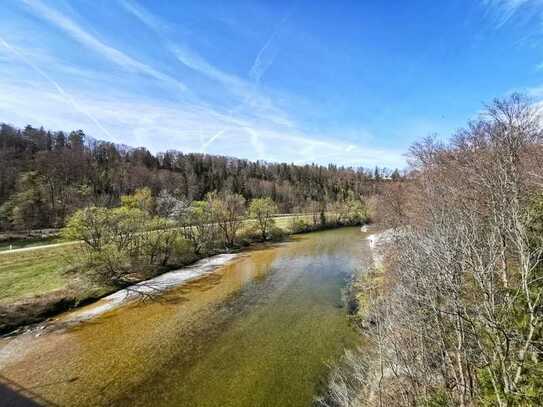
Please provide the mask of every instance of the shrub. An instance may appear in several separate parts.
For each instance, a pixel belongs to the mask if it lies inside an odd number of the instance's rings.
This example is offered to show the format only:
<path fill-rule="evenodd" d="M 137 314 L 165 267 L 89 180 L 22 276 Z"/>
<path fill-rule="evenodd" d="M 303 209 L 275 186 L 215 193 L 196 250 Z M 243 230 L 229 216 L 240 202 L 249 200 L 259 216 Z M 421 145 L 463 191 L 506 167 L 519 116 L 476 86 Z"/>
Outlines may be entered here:
<path fill-rule="evenodd" d="M 277 241 L 281 241 L 284 240 L 287 234 L 284 230 L 274 225 L 270 228 L 268 235 L 269 240 L 277 242 Z"/>
<path fill-rule="evenodd" d="M 92 207 L 77 211 L 69 220 L 62 232 L 63 237 L 72 240 L 81 240 L 83 244 L 79 256 L 84 269 L 91 278 L 107 285 L 121 286 L 133 280 L 136 274 L 147 276 L 155 274 L 160 270 L 175 264 L 180 264 L 180 259 L 186 258 L 192 252 L 190 242 L 182 238 L 179 230 L 171 227 L 171 223 L 165 219 L 151 216 L 148 212 L 138 208 L 130 208 L 126 206 L 112 209 Z"/>
<path fill-rule="evenodd" d="M 312 230 L 312 226 L 302 218 L 301 218 L 296 217 L 292 219 L 290 227 L 290 232 L 294 234 L 306 232 Z"/>

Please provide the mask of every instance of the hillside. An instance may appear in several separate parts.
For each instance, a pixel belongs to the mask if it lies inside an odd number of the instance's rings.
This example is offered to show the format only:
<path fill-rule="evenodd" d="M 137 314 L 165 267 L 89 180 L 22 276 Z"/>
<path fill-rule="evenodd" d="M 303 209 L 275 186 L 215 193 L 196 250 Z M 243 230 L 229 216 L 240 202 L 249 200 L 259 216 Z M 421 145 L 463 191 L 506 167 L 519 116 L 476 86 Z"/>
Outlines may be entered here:
<path fill-rule="evenodd" d="M 149 187 L 154 195 L 169 194 L 188 202 L 199 200 L 211 191 L 239 193 L 248 201 L 256 197 L 270 197 L 277 203 L 281 213 L 313 211 L 324 204 L 346 199 L 349 194 L 360 197 L 375 193 L 381 180 L 391 177 L 398 178 L 400 173 L 377 168 L 373 170 L 347 168 L 334 166 L 300 165 L 281 163 L 253 162 L 248 160 L 221 156 L 173 151 L 153 154 L 143 147 L 134 148 L 93 139 L 80 130 L 71 132 L 49 131 L 28 126 L 21 130 L 3 123 L 0 127 L 0 160 L 3 164 L 0 168 L 0 225 L 5 229 L 30 229 L 62 226 L 67 216 L 77 209 L 90 205 L 117 206 L 121 196 L 132 193 L 139 188 Z"/>

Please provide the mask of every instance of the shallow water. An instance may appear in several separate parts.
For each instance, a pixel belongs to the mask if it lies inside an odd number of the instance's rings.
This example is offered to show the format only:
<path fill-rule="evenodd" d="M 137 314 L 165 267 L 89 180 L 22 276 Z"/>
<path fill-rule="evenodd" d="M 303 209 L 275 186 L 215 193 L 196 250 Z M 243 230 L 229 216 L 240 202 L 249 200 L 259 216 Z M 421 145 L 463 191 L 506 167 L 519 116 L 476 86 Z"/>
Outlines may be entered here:
<path fill-rule="evenodd" d="M 27 334 L 0 342 L 0 377 L 21 389 L 23 394 L 40 402 L 62 405 L 245 406 L 308 406 L 326 377 L 330 365 L 339 358 L 345 348 L 353 345 L 357 337 L 349 325 L 341 293 L 349 276 L 360 264 L 364 234 L 357 228 L 344 228 L 299 236 L 292 242 L 247 252 L 214 271 L 171 290 L 152 300 L 130 304 L 76 325 L 40 334 Z"/>

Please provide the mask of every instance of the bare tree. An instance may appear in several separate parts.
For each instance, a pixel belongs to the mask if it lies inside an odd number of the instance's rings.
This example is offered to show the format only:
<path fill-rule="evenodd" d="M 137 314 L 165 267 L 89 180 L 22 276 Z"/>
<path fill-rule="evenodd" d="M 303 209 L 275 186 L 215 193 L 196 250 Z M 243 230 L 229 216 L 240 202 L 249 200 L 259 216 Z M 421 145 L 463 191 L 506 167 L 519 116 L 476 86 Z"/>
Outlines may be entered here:
<path fill-rule="evenodd" d="M 536 227 L 542 212 L 538 205 L 542 196 L 540 181 L 543 171 L 543 162 L 533 160 L 534 153 L 543 150 L 539 114 L 530 103 L 517 94 L 506 100 L 494 102 L 483 116 L 458 133 L 448 146 L 428 140 L 411 148 L 412 175 L 410 182 L 385 196 L 394 198 L 386 203 L 393 218 L 391 224 L 396 227 L 396 237 L 389 247 L 388 280 L 391 284 L 386 294 L 376 304 L 370 317 L 376 322 L 370 330 L 387 373 L 379 386 L 379 394 L 390 403 L 405 405 L 441 400 L 454 405 L 467 406 L 480 402 L 506 406 L 514 404 L 538 404 L 543 401 L 543 392 L 535 378 L 539 373 L 542 294 L 541 275 L 543 244 L 541 230 Z"/>

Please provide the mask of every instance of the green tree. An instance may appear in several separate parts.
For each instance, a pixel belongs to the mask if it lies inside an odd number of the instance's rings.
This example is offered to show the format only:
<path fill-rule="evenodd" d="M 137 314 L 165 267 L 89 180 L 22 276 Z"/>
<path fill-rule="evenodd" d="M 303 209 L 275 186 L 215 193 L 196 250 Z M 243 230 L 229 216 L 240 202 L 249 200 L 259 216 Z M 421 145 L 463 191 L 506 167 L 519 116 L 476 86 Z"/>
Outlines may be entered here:
<path fill-rule="evenodd" d="M 122 206 L 131 209 L 139 209 L 144 211 L 148 213 L 153 213 L 155 208 L 155 201 L 152 195 L 150 188 L 146 187 L 135 190 L 137 191 L 130 195 L 125 195 L 121 196 L 121 200 Z"/>
<path fill-rule="evenodd" d="M 207 194 L 213 222 L 217 224 L 218 228 L 222 235 L 223 240 L 228 247 L 232 247 L 235 243 L 237 233 L 241 226 L 244 218 L 245 210 L 245 199 L 240 194 L 226 193 L 221 194 L 213 193 Z"/>
<path fill-rule="evenodd" d="M 180 222 L 183 225 L 181 230 L 185 238 L 191 242 L 194 251 L 196 255 L 201 255 L 211 247 L 216 235 L 216 228 L 212 218 L 210 203 L 207 201 L 193 201 L 189 208 L 183 212 Z"/>
<path fill-rule="evenodd" d="M 132 267 L 141 255 L 141 239 L 147 231 L 147 214 L 140 209 L 127 207 L 113 208 L 89 207 L 75 212 L 69 219 L 66 226 L 62 231 L 62 236 L 69 240 L 83 240 L 81 255 L 86 270 L 90 272 L 93 277 L 104 283 L 116 285 L 122 285 L 128 282 L 130 275 L 137 271 Z"/>
<path fill-rule="evenodd" d="M 78 254 L 81 258 L 84 269 L 92 277 L 102 283 L 121 287 L 137 278 L 152 276 L 165 267 L 172 264 L 179 264 L 179 259 L 190 252 L 187 241 L 183 239 L 178 228 L 172 228 L 172 222 L 164 218 L 154 217 L 141 209 L 124 207 L 113 208 L 89 207 L 75 212 L 69 219 L 66 226 L 62 231 L 63 237 L 70 240 L 79 240 L 83 242 L 82 247 Z"/>
<path fill-rule="evenodd" d="M 141 253 L 144 266 L 151 266 L 166 267 L 172 261 L 177 262 L 176 256 L 185 255 L 190 252 L 190 242 L 181 238 L 181 234 L 178 228 L 172 228 L 172 222 L 166 218 L 153 217 L 152 219 L 148 219 L 145 225 L 147 232 L 141 234 L 140 239 L 141 243 Z"/>
<path fill-rule="evenodd" d="M 344 201 L 339 202 L 337 206 L 339 210 L 339 219 L 340 223 L 347 225 L 354 225 L 364 223 L 367 219 L 367 210 L 366 206 L 360 199 L 356 198 L 352 192 L 350 192 L 347 197 Z"/>
<path fill-rule="evenodd" d="M 252 200 L 249 206 L 249 216 L 256 220 L 257 226 L 260 232 L 262 240 L 266 240 L 274 224 L 273 216 L 277 213 L 277 206 L 274 201 L 270 198 L 258 198 L 253 200 Z"/>
<path fill-rule="evenodd" d="M 29 230 L 35 228 L 43 227 L 48 225 L 48 219 L 51 211 L 46 202 L 45 194 L 42 187 L 43 183 L 42 177 L 36 171 L 29 171 L 21 174 L 17 181 L 16 190 L 4 204 L 0 208 L 0 213 L 13 225 L 17 228 Z"/>
<path fill-rule="evenodd" d="M 73 131 L 69 134 L 68 139 L 68 143 L 70 148 L 74 150 L 81 150 L 84 148 L 85 136 L 84 132 L 81 130 L 76 130 L 78 131 Z"/>
<path fill-rule="evenodd" d="M 392 181 L 399 181 L 401 179 L 401 175 L 398 169 L 395 169 L 392 173 L 390 177 Z"/>

